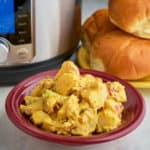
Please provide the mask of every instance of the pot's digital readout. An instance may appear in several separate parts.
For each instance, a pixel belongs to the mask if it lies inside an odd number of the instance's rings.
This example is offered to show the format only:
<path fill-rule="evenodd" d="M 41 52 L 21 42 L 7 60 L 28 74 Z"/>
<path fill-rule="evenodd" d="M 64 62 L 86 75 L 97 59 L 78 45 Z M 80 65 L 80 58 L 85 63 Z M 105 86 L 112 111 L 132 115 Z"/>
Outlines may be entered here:
<path fill-rule="evenodd" d="M 15 19 L 14 4 L 14 0 L 0 0 L 0 34 L 13 34 L 15 31 Z"/>

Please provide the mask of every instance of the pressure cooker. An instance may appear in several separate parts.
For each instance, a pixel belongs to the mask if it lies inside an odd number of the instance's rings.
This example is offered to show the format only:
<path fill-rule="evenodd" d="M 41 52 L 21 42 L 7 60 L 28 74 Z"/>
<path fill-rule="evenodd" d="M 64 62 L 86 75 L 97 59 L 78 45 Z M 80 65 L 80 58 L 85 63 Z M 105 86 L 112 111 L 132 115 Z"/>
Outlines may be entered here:
<path fill-rule="evenodd" d="M 64 60 L 68 59 L 76 48 L 77 48 L 80 37 L 81 21 L 81 0 L 0 0 L 0 84 L 13 84 L 18 82 L 29 76 L 38 72 L 54 68 L 60 65 Z"/>

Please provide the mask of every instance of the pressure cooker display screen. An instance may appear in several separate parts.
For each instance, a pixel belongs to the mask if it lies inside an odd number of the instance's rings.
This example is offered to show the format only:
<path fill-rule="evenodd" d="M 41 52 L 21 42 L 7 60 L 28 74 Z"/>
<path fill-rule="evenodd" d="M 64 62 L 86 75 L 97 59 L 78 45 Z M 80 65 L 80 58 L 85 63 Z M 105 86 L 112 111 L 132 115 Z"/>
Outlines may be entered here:
<path fill-rule="evenodd" d="M 0 34 L 13 34 L 15 31 L 15 21 L 14 6 L 14 0 L 0 0 Z"/>

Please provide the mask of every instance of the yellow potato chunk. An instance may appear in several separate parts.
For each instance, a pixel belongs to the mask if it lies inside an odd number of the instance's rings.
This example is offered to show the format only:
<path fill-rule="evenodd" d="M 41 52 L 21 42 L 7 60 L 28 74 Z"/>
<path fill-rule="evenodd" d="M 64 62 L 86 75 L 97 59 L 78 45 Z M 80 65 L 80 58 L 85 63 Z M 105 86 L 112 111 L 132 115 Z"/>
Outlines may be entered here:
<path fill-rule="evenodd" d="M 79 115 L 79 103 L 78 105 L 79 100 L 78 97 L 77 97 L 73 95 L 71 95 L 64 103 L 63 105 L 59 110 L 57 114 L 57 119 L 59 120 L 63 119 L 62 120 L 70 119 L 75 120 L 77 120 L 77 119 Z"/>
<path fill-rule="evenodd" d="M 44 119 L 42 125 L 42 129 L 52 132 L 56 132 L 57 130 L 57 122 L 54 121 L 50 119 Z"/>
<path fill-rule="evenodd" d="M 50 89 L 53 85 L 53 79 L 49 78 L 51 77 L 47 77 L 45 78 L 38 83 L 32 90 L 30 95 L 33 96 L 41 96 L 42 90 L 45 89 Z"/>
<path fill-rule="evenodd" d="M 27 105 L 37 102 L 41 100 L 41 97 L 27 96 L 26 95 L 24 99 L 25 101 L 26 106 Z"/>
<path fill-rule="evenodd" d="M 30 95 L 36 97 L 41 96 L 41 93 L 43 88 L 41 84 L 39 84 L 35 86 L 32 90 Z"/>
<path fill-rule="evenodd" d="M 76 74 L 70 73 L 65 73 L 63 74 L 55 81 L 54 90 L 58 93 L 63 95 L 67 95 L 66 96 L 70 94 L 71 90 L 73 90 L 73 88 L 75 85 L 76 87 L 79 82 L 79 80 L 78 76 L 74 75 Z"/>
<path fill-rule="evenodd" d="M 22 105 L 21 103 L 20 108 L 21 112 L 27 114 L 28 115 L 32 115 L 33 113 L 33 112 L 41 110 L 43 110 L 43 102 L 41 99 L 40 101 L 27 105 Z"/>
<path fill-rule="evenodd" d="M 95 86 L 95 88 L 85 89 L 82 90 L 81 93 L 82 98 L 86 100 L 90 104 L 92 108 L 97 109 L 95 110 L 99 109 L 104 106 L 104 103 L 106 99 L 108 92 L 107 93 L 107 88 L 105 84 L 101 82 L 97 82 Z"/>
<path fill-rule="evenodd" d="M 73 94 L 78 95 L 76 96 L 80 96 L 81 95 L 81 91 L 87 89 L 92 89 L 97 88 L 96 85 L 97 87 L 97 82 L 101 82 L 102 84 L 102 80 L 99 78 L 100 79 L 93 77 L 95 76 L 93 76 L 89 74 L 85 74 L 85 75 L 80 76 L 79 82 L 73 89 Z"/>
<path fill-rule="evenodd" d="M 80 82 L 80 86 L 83 88 L 90 88 L 95 86 L 96 82 L 97 82 L 95 77 L 89 74 L 87 74 L 82 76 L 81 77 Z"/>
<path fill-rule="evenodd" d="M 57 74 L 56 74 L 54 79 L 56 80 L 65 73 L 72 73 L 76 75 L 76 76 L 80 76 L 80 73 L 78 68 L 73 62 L 69 61 L 65 61 L 62 65 Z"/>
<path fill-rule="evenodd" d="M 50 132 L 54 132 L 58 134 L 67 135 L 71 135 L 72 122 L 71 124 L 71 122 L 60 122 L 52 120 L 44 120 L 42 126 L 43 129 Z"/>
<path fill-rule="evenodd" d="M 82 100 L 79 104 L 79 108 L 80 112 L 82 112 L 86 110 L 87 109 L 92 108 L 90 106 L 86 101 Z"/>
<path fill-rule="evenodd" d="M 97 113 L 97 112 L 92 109 L 88 109 L 84 111 L 80 114 L 80 116 L 78 122 L 76 122 L 75 126 L 77 126 L 73 129 L 71 130 L 73 131 L 71 131 L 73 135 L 79 135 L 86 136 L 92 134 L 92 132 L 94 132 L 96 128 L 98 118 Z"/>
<path fill-rule="evenodd" d="M 44 120 L 48 120 L 51 121 L 51 120 L 50 116 L 46 113 L 42 111 L 35 111 L 34 113 L 33 111 L 31 118 L 32 122 L 36 125 L 40 125 L 43 124 Z"/>
<path fill-rule="evenodd" d="M 105 103 L 104 109 L 108 109 L 112 111 L 117 114 L 117 115 L 121 117 L 121 113 L 122 113 L 124 107 L 122 103 L 120 102 L 118 102 L 113 99 L 107 99 Z"/>
<path fill-rule="evenodd" d="M 98 121 L 97 128 L 97 132 L 105 132 L 103 131 L 107 132 L 116 128 L 121 124 L 121 120 L 119 116 L 115 113 L 112 111 L 108 109 L 103 109 L 105 110 L 100 111 L 98 115 Z"/>
<path fill-rule="evenodd" d="M 108 82 L 107 84 L 110 95 L 110 97 L 114 98 L 116 101 L 121 102 L 126 102 L 127 98 L 126 96 L 125 87 L 118 82 Z"/>
<path fill-rule="evenodd" d="M 64 101 L 67 97 L 59 95 L 58 93 L 54 92 L 51 90 L 47 90 L 49 89 L 45 90 L 44 90 L 42 94 L 43 100 L 43 105 L 44 105 L 43 107 L 45 112 L 47 112 L 49 114 L 54 113 L 56 107 L 58 110 L 58 108 L 63 105 Z"/>

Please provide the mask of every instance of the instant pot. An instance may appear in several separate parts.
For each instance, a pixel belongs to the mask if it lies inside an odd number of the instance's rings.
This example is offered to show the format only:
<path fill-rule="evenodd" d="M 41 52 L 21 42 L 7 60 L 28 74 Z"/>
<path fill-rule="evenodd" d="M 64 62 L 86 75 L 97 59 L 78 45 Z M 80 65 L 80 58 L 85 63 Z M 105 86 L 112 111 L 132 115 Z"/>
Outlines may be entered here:
<path fill-rule="evenodd" d="M 38 72 L 54 68 L 60 65 L 64 60 L 68 59 L 76 48 L 77 48 L 80 37 L 81 21 L 81 0 L 0 0 L 0 85 L 5 84 L 14 84 L 27 77 Z"/>

